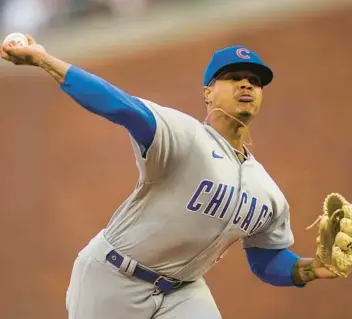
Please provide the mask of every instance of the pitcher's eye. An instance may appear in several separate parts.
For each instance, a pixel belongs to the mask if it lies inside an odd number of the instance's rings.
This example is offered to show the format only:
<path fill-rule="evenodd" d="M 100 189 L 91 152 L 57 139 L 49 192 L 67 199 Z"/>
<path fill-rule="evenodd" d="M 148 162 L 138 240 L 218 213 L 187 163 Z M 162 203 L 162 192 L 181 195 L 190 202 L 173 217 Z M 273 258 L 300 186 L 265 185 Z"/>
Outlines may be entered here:
<path fill-rule="evenodd" d="M 249 77 L 248 80 L 252 85 L 258 86 L 262 87 L 262 84 L 260 78 L 256 77 L 252 76 L 254 77 Z"/>
<path fill-rule="evenodd" d="M 226 75 L 224 79 L 226 80 L 239 81 L 243 78 L 244 77 L 242 77 L 238 75 L 232 74 L 228 74 L 230 75 Z"/>

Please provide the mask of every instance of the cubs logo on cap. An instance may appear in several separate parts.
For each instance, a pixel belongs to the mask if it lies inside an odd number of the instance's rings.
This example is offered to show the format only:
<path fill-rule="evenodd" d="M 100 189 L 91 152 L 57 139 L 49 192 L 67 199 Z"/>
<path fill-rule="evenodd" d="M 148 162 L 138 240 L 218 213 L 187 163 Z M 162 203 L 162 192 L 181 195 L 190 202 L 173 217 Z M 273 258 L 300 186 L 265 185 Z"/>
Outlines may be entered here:
<path fill-rule="evenodd" d="M 263 86 L 267 85 L 271 82 L 273 78 L 273 74 L 272 70 L 268 66 L 264 64 L 260 57 L 256 53 L 243 46 L 239 45 L 229 47 L 216 51 L 213 55 L 205 71 L 204 76 L 203 82 L 204 86 L 208 86 L 211 82 L 216 77 L 227 68 L 231 67 L 232 70 L 245 71 L 250 71 L 256 74 L 260 77 Z"/>
<path fill-rule="evenodd" d="M 236 52 L 237 56 L 243 59 L 250 59 L 250 56 L 248 54 L 251 52 L 248 49 L 244 48 L 240 48 L 236 50 Z"/>

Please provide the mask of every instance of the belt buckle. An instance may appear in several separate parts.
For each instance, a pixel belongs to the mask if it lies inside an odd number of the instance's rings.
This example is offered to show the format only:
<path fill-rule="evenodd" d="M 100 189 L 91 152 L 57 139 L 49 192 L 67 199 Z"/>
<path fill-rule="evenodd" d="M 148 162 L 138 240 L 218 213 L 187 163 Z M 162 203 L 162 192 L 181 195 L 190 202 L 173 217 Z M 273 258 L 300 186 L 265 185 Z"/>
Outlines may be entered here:
<path fill-rule="evenodd" d="M 155 288 L 159 289 L 160 290 L 158 286 L 159 282 L 163 279 L 167 281 L 172 283 L 176 283 L 172 288 L 170 291 L 172 291 L 180 287 L 183 283 L 183 281 L 179 281 L 174 279 L 170 279 L 166 277 L 160 275 L 154 282 L 153 284 Z"/>
<path fill-rule="evenodd" d="M 158 286 L 160 282 L 162 279 L 166 279 L 167 280 L 164 276 L 159 275 L 157 279 L 155 280 L 153 284 L 155 288 L 158 288 Z"/>
<path fill-rule="evenodd" d="M 175 280 L 174 282 L 178 282 L 177 283 L 174 287 L 173 289 L 177 289 L 177 288 L 181 287 L 184 282 L 182 281 L 176 280 L 178 281 Z"/>

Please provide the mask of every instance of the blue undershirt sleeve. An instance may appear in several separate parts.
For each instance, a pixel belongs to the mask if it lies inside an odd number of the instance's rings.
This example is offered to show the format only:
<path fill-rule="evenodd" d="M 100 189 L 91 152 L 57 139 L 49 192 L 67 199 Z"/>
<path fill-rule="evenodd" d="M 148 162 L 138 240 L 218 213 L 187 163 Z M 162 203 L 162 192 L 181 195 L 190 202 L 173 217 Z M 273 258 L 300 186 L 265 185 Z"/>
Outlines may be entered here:
<path fill-rule="evenodd" d="M 276 286 L 291 286 L 302 287 L 306 285 L 295 285 L 292 281 L 291 275 L 293 267 L 300 257 L 288 249 L 268 249 L 252 247 L 252 248 L 245 248 L 248 262 L 253 273 L 261 280 L 266 283 Z"/>
<path fill-rule="evenodd" d="M 137 98 L 128 94 L 104 80 L 75 66 L 71 66 L 66 75 L 65 80 L 61 85 L 61 89 L 66 93 L 84 108 L 109 120 L 117 124 L 124 126 L 143 149 L 144 152 L 150 147 L 153 141 L 156 130 L 156 120 L 153 114 L 145 104 Z"/>

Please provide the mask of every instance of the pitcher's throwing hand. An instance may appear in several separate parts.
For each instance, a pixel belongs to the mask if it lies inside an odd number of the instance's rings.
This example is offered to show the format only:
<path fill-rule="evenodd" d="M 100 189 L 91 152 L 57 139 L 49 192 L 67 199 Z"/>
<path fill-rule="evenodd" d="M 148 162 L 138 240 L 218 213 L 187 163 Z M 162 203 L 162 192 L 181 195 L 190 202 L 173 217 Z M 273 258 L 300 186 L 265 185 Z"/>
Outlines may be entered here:
<path fill-rule="evenodd" d="M 43 56 L 47 54 L 43 46 L 38 44 L 32 36 L 26 35 L 25 37 L 27 38 L 28 44 L 27 46 L 18 47 L 15 40 L 9 41 L 4 42 L 1 47 L 1 58 L 5 60 L 9 61 L 17 65 L 28 65 L 39 66 Z"/>

